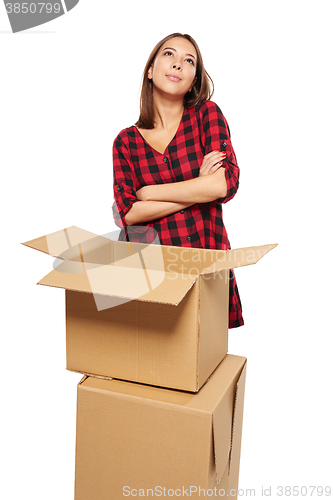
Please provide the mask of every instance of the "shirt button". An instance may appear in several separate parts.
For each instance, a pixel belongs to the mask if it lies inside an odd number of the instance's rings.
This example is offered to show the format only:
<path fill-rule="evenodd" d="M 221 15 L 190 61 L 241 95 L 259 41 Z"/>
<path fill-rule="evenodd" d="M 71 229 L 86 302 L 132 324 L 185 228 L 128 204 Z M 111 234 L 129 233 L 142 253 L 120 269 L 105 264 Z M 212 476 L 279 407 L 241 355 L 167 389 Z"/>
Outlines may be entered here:
<path fill-rule="evenodd" d="M 191 241 L 191 236 L 187 236 L 187 240 L 190 241 Z"/>
<path fill-rule="evenodd" d="M 223 145 L 224 147 L 227 146 L 226 142 L 224 142 Z"/>
<path fill-rule="evenodd" d="M 163 160 L 165 163 L 169 160 L 165 157 L 164 156 Z"/>
<path fill-rule="evenodd" d="M 184 209 L 183 209 L 179 212 L 183 214 L 185 211 Z"/>
<path fill-rule="evenodd" d="M 121 187 L 119 185 L 117 188 L 117 191 L 121 191 Z"/>

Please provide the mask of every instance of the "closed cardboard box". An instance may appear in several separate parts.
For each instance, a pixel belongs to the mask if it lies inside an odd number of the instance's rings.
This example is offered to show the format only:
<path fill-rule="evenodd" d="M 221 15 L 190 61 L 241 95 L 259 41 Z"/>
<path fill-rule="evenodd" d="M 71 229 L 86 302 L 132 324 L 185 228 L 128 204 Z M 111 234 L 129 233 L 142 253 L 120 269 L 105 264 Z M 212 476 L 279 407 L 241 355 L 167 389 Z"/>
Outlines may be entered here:
<path fill-rule="evenodd" d="M 116 378 L 164 387 L 197 392 L 228 352 L 229 269 L 254 264 L 276 245 L 269 245 L 224 251 L 113 241 L 73 226 L 23 244 L 58 257 L 54 269 L 38 283 L 63 288 L 66 292 L 66 323 L 67 369 L 98 377 Z"/>
<path fill-rule="evenodd" d="M 237 497 L 246 366 L 246 358 L 231 355 L 227 355 L 198 393 L 183 392 L 116 380 L 110 380 L 86 377 L 78 384 L 75 484 L 75 500 L 105 500 L 137 497 L 178 496 L 197 499 Z"/>

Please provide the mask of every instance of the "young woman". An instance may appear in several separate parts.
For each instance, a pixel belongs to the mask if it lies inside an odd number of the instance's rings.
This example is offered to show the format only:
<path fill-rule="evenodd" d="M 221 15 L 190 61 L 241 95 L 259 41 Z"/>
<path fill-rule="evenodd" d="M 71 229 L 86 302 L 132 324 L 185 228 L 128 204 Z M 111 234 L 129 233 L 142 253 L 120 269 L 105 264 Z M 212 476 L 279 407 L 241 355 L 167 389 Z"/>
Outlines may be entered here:
<path fill-rule="evenodd" d="M 160 244 L 224 250 L 231 248 L 222 217 L 222 204 L 233 198 L 237 191 L 239 182 L 239 169 L 230 139 L 229 126 L 219 107 L 211 100 L 213 83 L 205 69 L 199 47 L 191 36 L 175 33 L 166 37 L 155 46 L 147 62 L 143 76 L 139 119 L 135 125 L 120 131 L 113 144 L 114 196 L 113 213 L 116 224 L 122 228 L 119 239 L 124 240 L 154 243 L 156 233 Z M 229 329 L 243 325 L 242 308 L 234 273 L 230 271 Z"/>

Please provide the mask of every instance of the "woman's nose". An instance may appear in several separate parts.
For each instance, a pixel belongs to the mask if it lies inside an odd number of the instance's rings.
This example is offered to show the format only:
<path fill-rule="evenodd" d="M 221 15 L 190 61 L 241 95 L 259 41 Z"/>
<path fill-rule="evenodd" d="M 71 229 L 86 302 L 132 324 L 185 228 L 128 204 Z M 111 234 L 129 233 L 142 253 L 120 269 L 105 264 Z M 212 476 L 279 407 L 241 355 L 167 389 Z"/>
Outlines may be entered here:
<path fill-rule="evenodd" d="M 181 65 L 180 62 L 174 62 L 173 67 L 175 69 L 181 70 L 179 69 L 181 69 Z"/>

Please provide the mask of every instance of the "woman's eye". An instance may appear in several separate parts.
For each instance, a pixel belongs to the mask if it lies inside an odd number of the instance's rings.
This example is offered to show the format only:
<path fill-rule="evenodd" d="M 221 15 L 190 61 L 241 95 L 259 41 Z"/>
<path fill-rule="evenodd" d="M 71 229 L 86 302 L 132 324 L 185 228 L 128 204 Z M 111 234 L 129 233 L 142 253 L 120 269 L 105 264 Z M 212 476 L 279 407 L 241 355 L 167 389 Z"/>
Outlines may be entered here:
<path fill-rule="evenodd" d="M 168 51 L 167 52 L 166 50 L 165 55 L 172 55 L 172 53 Z"/>
<path fill-rule="evenodd" d="M 194 61 L 191 59 L 187 59 L 187 60 L 190 64 L 194 65 Z"/>

